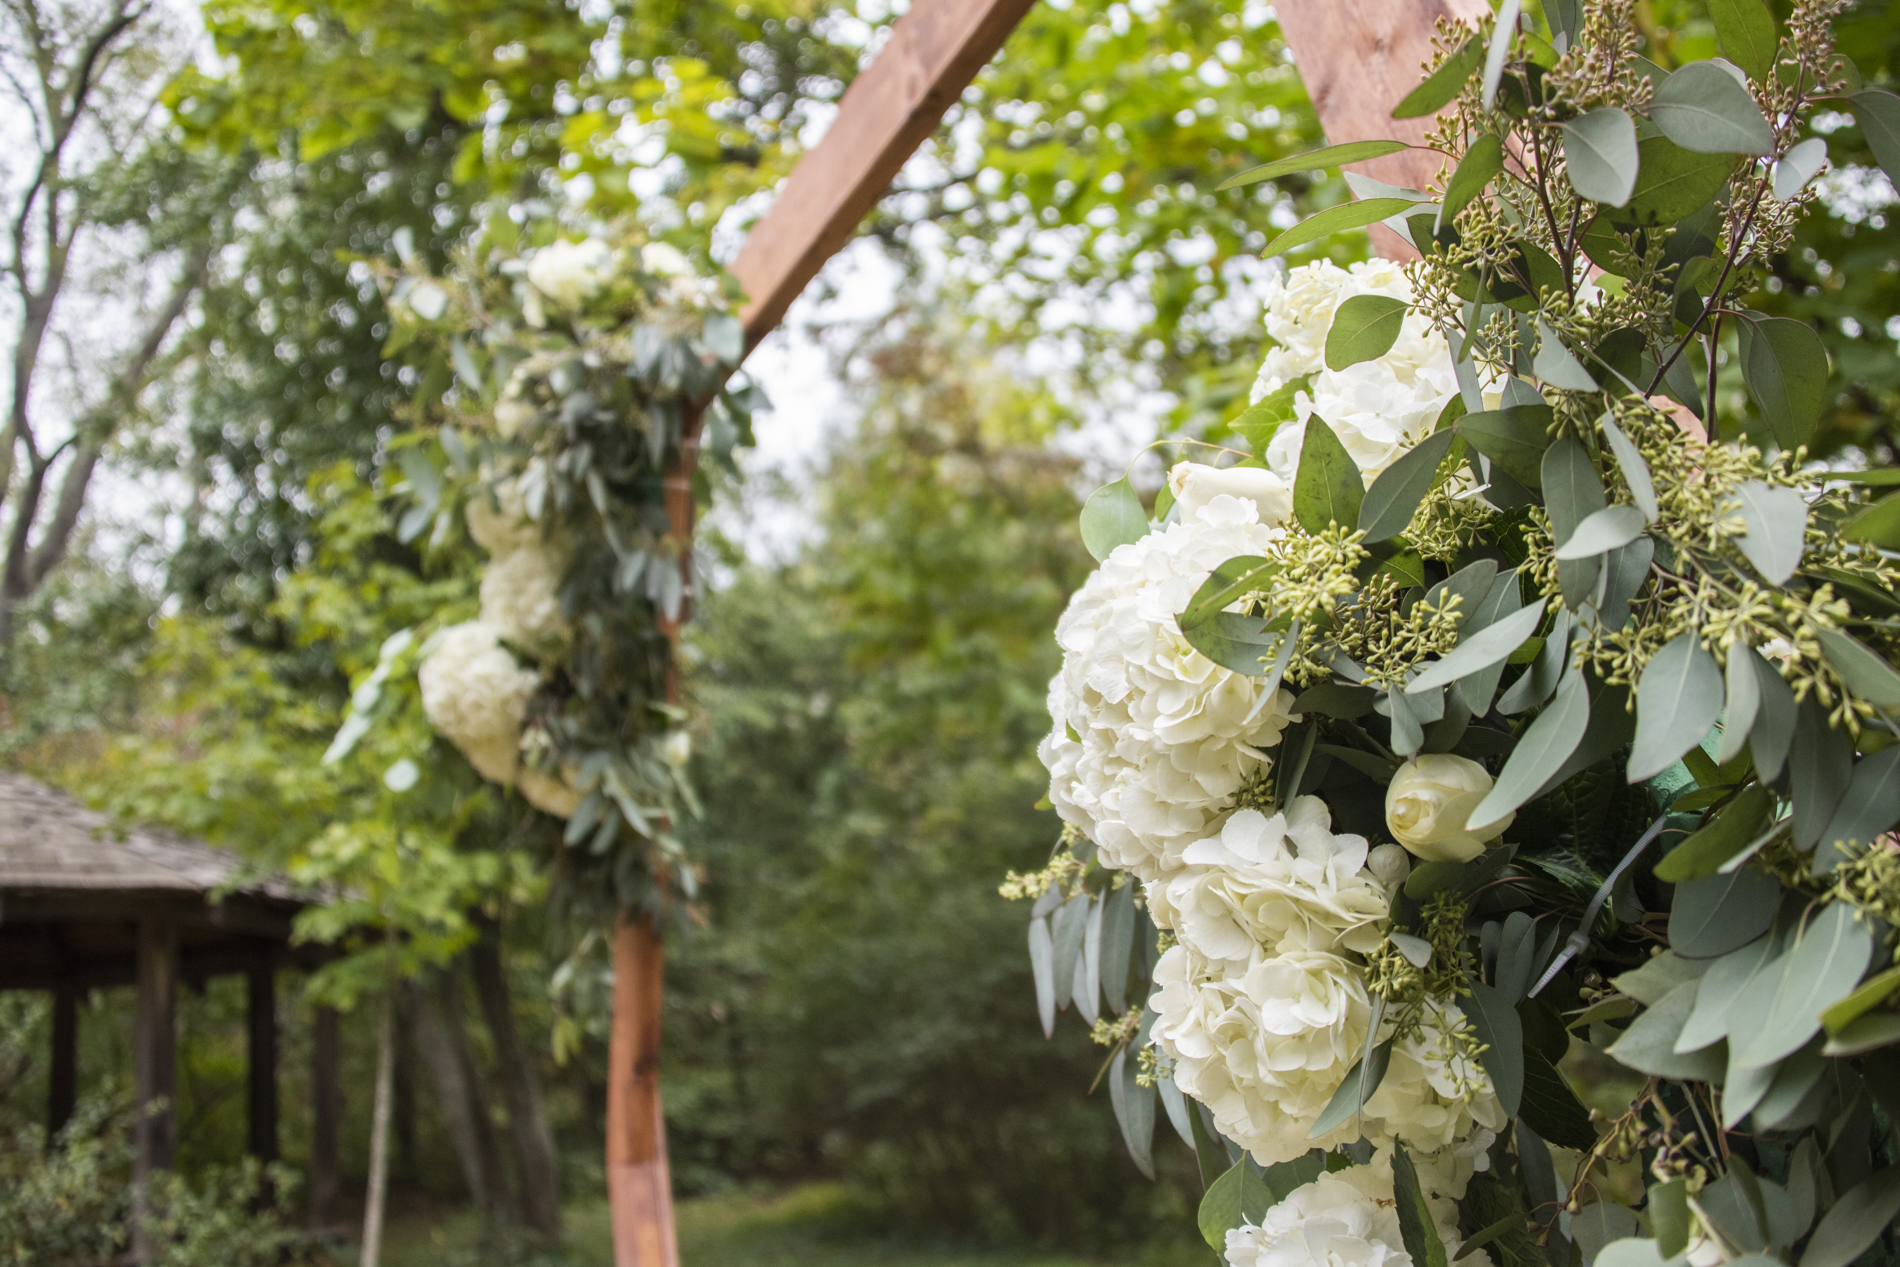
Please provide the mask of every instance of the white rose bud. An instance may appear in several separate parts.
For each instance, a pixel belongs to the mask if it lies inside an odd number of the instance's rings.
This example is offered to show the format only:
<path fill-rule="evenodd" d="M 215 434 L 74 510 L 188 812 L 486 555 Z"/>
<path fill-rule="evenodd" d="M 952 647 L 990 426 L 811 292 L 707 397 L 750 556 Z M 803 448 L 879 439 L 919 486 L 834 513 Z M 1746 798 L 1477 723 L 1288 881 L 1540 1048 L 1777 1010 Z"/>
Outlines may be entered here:
<path fill-rule="evenodd" d="M 1464 862 L 1481 854 L 1487 841 L 1498 838 L 1514 819 L 1513 813 L 1477 832 L 1465 829 L 1470 814 L 1492 789 L 1493 779 L 1478 762 L 1448 754 L 1429 754 L 1407 761 L 1394 775 L 1388 787 L 1385 804 L 1387 824 L 1394 838 L 1415 856 L 1428 861 Z"/>
<path fill-rule="evenodd" d="M 1259 522 L 1269 526 L 1283 526 L 1293 515 L 1292 489 L 1277 475 L 1262 467 L 1219 468 L 1191 462 L 1181 462 L 1171 469 L 1168 480 L 1183 522 L 1190 522 L 1215 497 L 1225 495 L 1254 502 L 1258 508 Z"/>

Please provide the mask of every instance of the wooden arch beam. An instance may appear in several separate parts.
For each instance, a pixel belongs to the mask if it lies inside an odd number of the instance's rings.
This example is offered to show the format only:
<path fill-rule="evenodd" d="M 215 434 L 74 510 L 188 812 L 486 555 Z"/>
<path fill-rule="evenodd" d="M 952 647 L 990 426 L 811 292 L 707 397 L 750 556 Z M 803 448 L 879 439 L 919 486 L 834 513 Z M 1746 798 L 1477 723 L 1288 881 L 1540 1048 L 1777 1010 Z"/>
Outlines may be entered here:
<path fill-rule="evenodd" d="M 801 158 L 730 267 L 750 299 L 742 314 L 748 352 L 776 327 L 802 290 L 849 240 L 907 161 L 1026 14 L 1034 0 L 915 0 L 910 11 L 893 25 L 885 45 L 849 87 L 822 142 Z M 608 1078 L 607 1155 L 615 1267 L 679 1267 L 659 1087 L 662 944 L 649 919 L 624 916 L 615 940 L 616 983 Z M 1491 10 L 1485 0 L 1279 0 L 1275 12 L 1330 142 L 1385 138 L 1417 142 L 1427 129 L 1425 120 L 1394 121 L 1389 110 L 1416 83 L 1439 17 L 1474 24 Z M 1421 187 L 1438 173 L 1431 155 L 1409 152 L 1353 166 L 1388 183 Z M 689 439 L 684 469 L 669 476 L 669 514 L 675 535 L 689 539 L 692 530 L 691 465 L 697 446 Z M 1374 241 L 1384 255 L 1410 253 L 1398 237 L 1375 225 Z"/>

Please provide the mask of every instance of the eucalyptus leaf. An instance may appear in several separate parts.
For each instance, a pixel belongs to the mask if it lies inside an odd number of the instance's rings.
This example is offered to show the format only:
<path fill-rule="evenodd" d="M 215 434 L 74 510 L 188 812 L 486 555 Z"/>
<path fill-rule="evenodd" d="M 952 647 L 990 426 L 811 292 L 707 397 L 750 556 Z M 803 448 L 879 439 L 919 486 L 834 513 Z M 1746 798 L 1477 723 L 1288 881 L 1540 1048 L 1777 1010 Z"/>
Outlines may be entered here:
<path fill-rule="evenodd" d="M 1353 1065 L 1309 1132 L 1308 1139 L 1318 1139 L 1338 1129 L 1355 1116 L 1366 1101 L 1376 1092 L 1387 1070 L 1394 1040 L 1388 1039 L 1371 1049 L 1369 1058 L 1364 1058 Z"/>
<path fill-rule="evenodd" d="M 1704 1048 L 1728 1037 L 1735 1003 L 1749 983 L 1769 965 L 1777 961 L 1778 951 L 1772 938 L 1763 937 L 1706 963 L 1695 1006 L 1676 1043 L 1678 1053 Z"/>
<path fill-rule="evenodd" d="M 1900 1216 L 1900 1165 L 1885 1167 L 1845 1192 L 1823 1216 L 1801 1257 L 1799 1267 L 1849 1267 Z"/>
<path fill-rule="evenodd" d="M 1703 976 L 1708 966 L 1706 961 L 1689 959 L 1671 950 L 1666 950 L 1647 960 L 1636 968 L 1612 978 L 1612 983 L 1618 992 L 1633 998 L 1647 1006 L 1655 1006 L 1676 989 Z"/>
<path fill-rule="evenodd" d="M 1057 911 L 1053 920 L 1054 949 L 1053 976 L 1056 1008 L 1063 1009 L 1070 1004 L 1076 971 L 1087 929 L 1090 899 L 1086 892 L 1078 892 Z"/>
<path fill-rule="evenodd" d="M 1504 165 L 1504 146 L 1497 134 L 1487 133 L 1474 141 L 1447 182 L 1436 224 L 1441 227 L 1450 221 L 1484 191 L 1491 181 L 1502 172 Z"/>
<path fill-rule="evenodd" d="M 1335 167 L 1377 158 L 1412 148 L 1406 143 L 1393 140 L 1366 140 L 1335 145 L 1279 159 L 1250 168 L 1221 182 L 1216 188 L 1217 192 L 1245 186 L 1297 173 Z"/>
<path fill-rule="evenodd" d="M 1831 1034 L 1837 1034 L 1900 990 L 1900 967 L 1891 967 L 1870 978 L 1848 995 L 1823 1011 L 1822 1018 L 1824 1028 Z"/>
<path fill-rule="evenodd" d="M 1595 225 L 1614 224 L 1671 227 L 1686 219 L 1717 196 L 1729 180 L 1736 164 L 1732 154 L 1702 154 L 1683 148 L 1663 135 L 1644 138 L 1639 145 L 1641 169 L 1635 190 L 1626 208 L 1608 210 L 1600 216 Z"/>
<path fill-rule="evenodd" d="M 1365 532 L 1368 544 L 1388 540 L 1404 532 L 1435 481 L 1438 470 L 1458 437 L 1452 430 L 1440 430 L 1427 437 L 1392 463 L 1364 492 L 1357 526 Z"/>
<path fill-rule="evenodd" d="M 1748 89 L 1718 65 L 1699 60 L 1680 67 L 1655 91 L 1648 113 L 1667 138 L 1686 149 L 1701 153 L 1766 155 L 1773 150 L 1774 134 Z"/>
<path fill-rule="evenodd" d="M 1492 789 L 1467 818 L 1466 830 L 1481 832 L 1525 804 L 1576 749 L 1590 723 L 1590 706 L 1587 685 L 1582 675 L 1573 673 L 1559 688 L 1551 704 L 1530 724 L 1509 756 Z"/>
<path fill-rule="evenodd" d="M 1401 332 L 1408 307 L 1406 300 L 1381 294 L 1359 294 L 1347 298 L 1336 310 L 1324 342 L 1324 357 L 1327 368 L 1337 371 L 1383 356 L 1392 348 Z"/>
<path fill-rule="evenodd" d="M 1827 143 L 1823 137 L 1812 137 L 1791 148 L 1775 165 L 1773 172 L 1773 193 L 1778 200 L 1787 201 L 1797 196 L 1819 173 L 1828 161 Z"/>
<path fill-rule="evenodd" d="M 1627 778 L 1633 783 L 1652 778 L 1673 764 L 1701 740 L 1715 724 L 1723 706 L 1723 674 L 1693 631 L 1677 636 L 1652 657 L 1637 684 L 1637 717 L 1634 745 L 1627 763 Z"/>
<path fill-rule="evenodd" d="M 1723 55 L 1758 82 L 1767 82 L 1774 68 L 1779 36 L 1776 20 L 1762 0 L 1710 0 L 1709 9 Z"/>
<path fill-rule="evenodd" d="M 1562 123 L 1563 139 L 1562 146 L 1569 181 L 1579 197 L 1621 208 L 1630 201 L 1636 183 L 1640 160 L 1636 126 L 1627 113 L 1615 107 L 1604 106 Z"/>
<path fill-rule="evenodd" d="M 1129 1155 L 1145 1176 L 1152 1180 L 1155 1174 L 1151 1159 L 1156 1097 L 1154 1086 L 1140 1086 L 1138 1063 L 1128 1058 L 1131 1048 L 1125 1046 L 1114 1058 L 1108 1076 L 1111 1098 Z"/>
<path fill-rule="evenodd" d="M 1775 804 L 1773 793 L 1758 785 L 1751 785 L 1740 793 L 1718 817 L 1675 848 L 1658 863 L 1654 871 L 1656 877 L 1672 884 L 1714 876 L 1722 864 L 1749 843 L 1766 821 Z"/>
<path fill-rule="evenodd" d="M 1627 1067 L 1652 1076 L 1683 1080 L 1720 1081 L 1724 1065 L 1715 1049 L 1678 1055 L 1674 1049 L 1676 1040 L 1694 1005 L 1699 983 L 1692 981 L 1679 986 L 1658 1003 L 1646 1009 L 1608 1049 L 1607 1054 Z"/>
<path fill-rule="evenodd" d="M 1101 986 L 1110 1008 L 1118 1015 L 1127 1010 L 1127 979 L 1132 955 L 1135 926 L 1135 884 L 1129 883 L 1107 894 L 1103 915 L 1100 963 Z"/>
<path fill-rule="evenodd" d="M 1271 666 L 1286 645 L 1288 631 L 1268 629 L 1268 618 L 1234 612 L 1219 612 L 1194 625 L 1183 628 L 1183 635 L 1191 646 L 1214 662 L 1233 672 L 1255 677 L 1266 677 L 1272 673 Z"/>
<path fill-rule="evenodd" d="M 1197 1223 L 1204 1240 L 1219 1253 L 1224 1253 L 1227 1232 L 1244 1224 L 1257 1225 L 1275 1202 L 1275 1195 L 1247 1158 L 1243 1158 L 1208 1186 L 1198 1209 Z"/>
<path fill-rule="evenodd" d="M 1892 746 L 1855 762 L 1851 778 L 1817 843 L 1816 871 L 1831 871 L 1843 857 L 1854 856 L 1842 846 L 1870 847 L 1900 819 L 1900 746 Z"/>
<path fill-rule="evenodd" d="M 1491 110 L 1496 99 L 1506 59 L 1516 35 L 1522 0 L 1503 0 L 1486 52 L 1481 89 L 1481 99 L 1485 111 Z M 1414 1258 L 1415 1267 L 1425 1267 L 1421 1259 Z"/>
<path fill-rule="evenodd" d="M 1790 449 L 1809 442 L 1826 402 L 1826 386 L 1829 364 L 1825 347 L 1817 332 L 1805 322 L 1787 318 L 1749 315 L 1740 324 L 1740 346 L 1743 378 L 1780 446 Z"/>
<path fill-rule="evenodd" d="M 1549 446 L 1549 427 L 1554 419 L 1554 410 L 1549 405 L 1519 405 L 1501 409 L 1468 413 L 1454 424 L 1456 430 L 1470 445 L 1518 483 L 1534 490 L 1541 487 L 1541 465 L 1544 452 Z"/>
<path fill-rule="evenodd" d="M 1884 549 L 1900 551 L 1900 494 L 1895 494 L 1867 505 L 1843 526 L 1842 535 L 1849 539 L 1867 541 Z"/>
<path fill-rule="evenodd" d="M 1396 119 L 1414 118 L 1433 114 L 1454 99 L 1465 83 L 1484 63 L 1485 47 L 1476 35 L 1468 39 L 1433 72 L 1399 102 L 1391 114 Z"/>
<path fill-rule="evenodd" d="M 1570 391 L 1596 391 L 1598 385 L 1574 354 L 1564 345 L 1559 335 L 1539 317 L 1536 324 L 1539 336 L 1539 348 L 1533 360 L 1533 373 L 1547 386 Z"/>
<path fill-rule="evenodd" d="M 1852 110 L 1878 163 L 1893 181 L 1900 183 L 1900 97 L 1882 89 L 1867 89 L 1853 94 L 1850 99 Z"/>
<path fill-rule="evenodd" d="M 1852 745 L 1844 730 L 1829 725 L 1827 708 L 1811 694 L 1798 705 L 1788 765 L 1793 814 L 1793 835 L 1795 846 L 1804 850 L 1815 847 L 1846 791 L 1852 775 Z"/>
<path fill-rule="evenodd" d="M 1301 527 L 1311 534 L 1319 535 L 1336 523 L 1345 527 L 1357 527 L 1365 491 L 1363 476 L 1332 428 L 1316 414 L 1306 422 L 1293 496 L 1295 515 Z"/>
<path fill-rule="evenodd" d="M 1747 530 L 1733 541 L 1769 585 L 1781 586 L 1794 574 L 1800 563 L 1808 520 L 1808 505 L 1796 489 L 1770 485 L 1758 480 L 1749 480 L 1735 489 Z M 1896 686 L 1900 686 L 1900 677 L 1896 677 Z"/>
<path fill-rule="evenodd" d="M 1030 954 L 1040 1020 L 1046 1038 L 1053 1036 L 1056 1013 L 1053 967 L 1053 945 L 1048 919 L 1040 917 L 1031 920 L 1028 933 Z"/>
<path fill-rule="evenodd" d="M 1081 533 L 1084 545 L 1098 562 L 1105 560 L 1116 547 L 1135 541 L 1146 535 L 1150 527 L 1148 516 L 1131 484 L 1125 477 L 1097 489 L 1088 499 L 1081 513 Z"/>
<path fill-rule="evenodd" d="M 1900 710 L 1900 675 L 1880 656 L 1849 635 L 1834 629 L 1819 628 L 1816 634 L 1827 662 L 1855 695 L 1883 710 Z"/>
<path fill-rule="evenodd" d="M 1615 504 L 1594 512 L 1583 520 L 1565 543 L 1557 548 L 1554 555 L 1560 562 L 1595 558 L 1628 544 L 1643 534 L 1646 521 L 1642 511 L 1634 505 Z"/>
<path fill-rule="evenodd" d="M 1575 628 L 1575 620 L 1569 611 L 1560 608 L 1537 656 L 1529 668 L 1498 701 L 1497 708 L 1502 715 L 1511 716 L 1542 704 L 1559 685 L 1568 663 L 1568 649 L 1571 636 Z"/>
<path fill-rule="evenodd" d="M 1750 750 L 1759 778 L 1768 783 L 1779 778 L 1792 743 L 1797 725 L 1797 706 L 1791 689 L 1781 675 L 1757 650 L 1738 646 L 1731 650 L 1731 655 L 1742 655 L 1755 676 L 1759 698 L 1755 719 L 1749 731 Z"/>
<path fill-rule="evenodd" d="M 1724 675 L 1727 701 L 1722 724 L 1722 737 L 1715 758 L 1718 765 L 1726 765 L 1738 758 L 1746 750 L 1749 734 L 1759 710 L 1761 697 L 1759 683 L 1749 661 L 1758 658 L 1749 647 L 1739 644 L 1730 649 Z"/>
<path fill-rule="evenodd" d="M 1754 941 L 1769 929 L 1780 900 L 1781 885 L 1757 869 L 1749 868 L 1684 883 L 1675 887 L 1668 926 L 1669 944 L 1682 956 L 1709 960 L 1729 953 Z"/>
<path fill-rule="evenodd" d="M 1380 222 L 1408 210 L 1417 204 L 1411 200 L 1400 198 L 1376 198 L 1341 204 L 1319 212 L 1272 240 L 1262 252 L 1262 258 L 1270 258 L 1322 239 L 1334 233 L 1363 227 Z"/>
<path fill-rule="evenodd" d="M 1545 600 L 1539 599 L 1536 603 L 1478 631 L 1442 658 L 1430 664 L 1406 685 L 1406 693 L 1413 694 L 1448 685 L 1471 674 L 1502 663 L 1533 634 L 1544 614 Z"/>

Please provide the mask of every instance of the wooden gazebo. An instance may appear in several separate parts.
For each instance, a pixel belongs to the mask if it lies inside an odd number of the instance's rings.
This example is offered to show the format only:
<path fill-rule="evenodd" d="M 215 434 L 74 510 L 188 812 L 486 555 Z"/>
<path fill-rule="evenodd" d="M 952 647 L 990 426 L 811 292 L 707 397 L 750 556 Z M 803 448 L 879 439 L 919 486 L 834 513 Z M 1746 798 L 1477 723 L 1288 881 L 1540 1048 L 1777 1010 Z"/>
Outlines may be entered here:
<path fill-rule="evenodd" d="M 48 1127 L 56 1133 L 76 1107 L 78 1002 L 84 990 L 135 985 L 135 1179 L 171 1166 L 175 1157 L 176 989 L 222 975 L 242 975 L 248 983 L 248 1152 L 266 1162 L 278 1157 L 276 971 L 286 967 L 309 967 L 316 950 L 291 945 L 291 922 L 303 904 L 284 881 L 249 876 L 238 857 L 196 842 L 145 827 L 125 830 L 71 798 L 32 779 L 0 771 L 0 989 L 48 990 L 53 998 Z M 318 1212 L 336 1189 L 336 1033 L 334 1013 L 324 1013 L 318 1020 L 311 1195 Z"/>

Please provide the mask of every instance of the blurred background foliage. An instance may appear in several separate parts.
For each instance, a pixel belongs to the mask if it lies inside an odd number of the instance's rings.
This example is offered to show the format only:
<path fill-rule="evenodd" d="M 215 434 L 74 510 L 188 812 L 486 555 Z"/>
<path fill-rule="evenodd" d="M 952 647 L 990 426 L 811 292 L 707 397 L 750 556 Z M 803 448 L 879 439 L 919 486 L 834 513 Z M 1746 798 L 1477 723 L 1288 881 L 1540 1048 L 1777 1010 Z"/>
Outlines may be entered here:
<path fill-rule="evenodd" d="M 1161 1184 L 1140 1180 L 1090 1089 L 1101 1055 L 1069 1017 L 1049 1044 L 1037 1032 L 1017 910 L 994 892 L 1004 870 L 1039 865 L 1056 835 L 1037 758 L 1056 615 L 1089 566 L 1072 526 L 1101 428 L 1139 398 L 1143 426 L 1181 437 L 1217 430 L 1242 407 L 1260 355 L 1257 250 L 1276 229 L 1347 195 L 1335 172 L 1213 195 L 1225 175 L 1323 140 L 1266 4 L 1253 0 L 1039 4 L 863 226 L 861 247 L 894 263 L 901 304 L 825 335 L 850 400 L 810 470 L 758 471 L 748 487 L 720 487 L 715 583 L 690 634 L 688 684 L 706 818 L 684 826 L 707 869 L 698 925 L 674 941 L 668 970 L 666 1094 L 676 1182 L 728 1215 L 761 1190 L 836 1180 L 793 1214 L 813 1226 L 1061 1245 L 1092 1253 L 1184 1255 L 1196 1185 L 1186 1150 L 1167 1146 Z M 599 1188 L 607 986 L 600 931 L 570 925 L 544 903 L 551 831 L 430 736 L 411 700 L 347 762 L 320 764 L 349 695 L 391 633 L 473 598 L 473 549 L 428 566 L 392 532 L 393 454 L 415 400 L 444 383 L 384 361 L 389 316 L 362 260 L 412 253 L 439 267 L 482 205 L 548 203 L 588 216 L 635 215 L 682 250 L 726 258 L 894 16 L 884 5 L 765 0 L 547 5 L 516 0 L 215 0 L 201 9 L 215 51 L 173 80 L 153 156 L 232 196 L 191 212 L 219 249 L 142 409 L 152 424 L 117 434 L 107 458 L 144 498 L 94 505 L 68 558 L 25 603 L 0 661 L 0 756 L 128 819 L 163 823 L 310 877 L 385 886 L 312 919 L 311 931 L 363 948 L 388 924 L 409 934 L 407 1015 L 443 1024 L 478 1071 L 477 1107 L 496 1140 L 507 1140 L 504 1049 L 531 1053 L 578 1238 Z M 1822 446 L 1893 460 L 1900 224 L 1856 124 L 1832 119 L 1830 193 L 1754 303 L 1817 324 L 1834 358 L 1836 398 Z M 180 1102 L 184 1173 L 208 1179 L 242 1142 L 242 1000 L 230 981 L 183 1002 Z M 406 1043 L 398 1066 L 396 1179 L 402 1208 L 440 1225 L 470 1194 L 425 1060 Z M 47 1022 L 42 1000 L 0 996 L 0 1135 L 13 1140 L 42 1113 Z M 98 991 L 81 1022 L 87 1094 L 109 1106 L 129 1078 L 126 992 Z M 1860 0 L 1840 27 L 1842 46 L 1871 83 L 1900 79 L 1900 3 Z M 358 1191 L 365 1163 L 373 1008 L 345 1016 L 346 1171 Z M 1665 64 L 1714 51 L 1702 0 L 1640 0 L 1646 54 Z M 285 1154 L 307 1154 L 310 999 L 285 1004 Z M 737 524 L 762 503 L 799 508 L 803 542 L 765 550 Z M 500 1220 L 519 1222 L 520 1159 L 502 1144 Z M 318 984 L 348 1006 L 377 982 L 343 966 Z M 380 775 L 402 757 L 419 763 L 417 786 L 396 795 Z M 1307 249 L 1348 263 L 1366 250 L 1356 235 Z"/>

